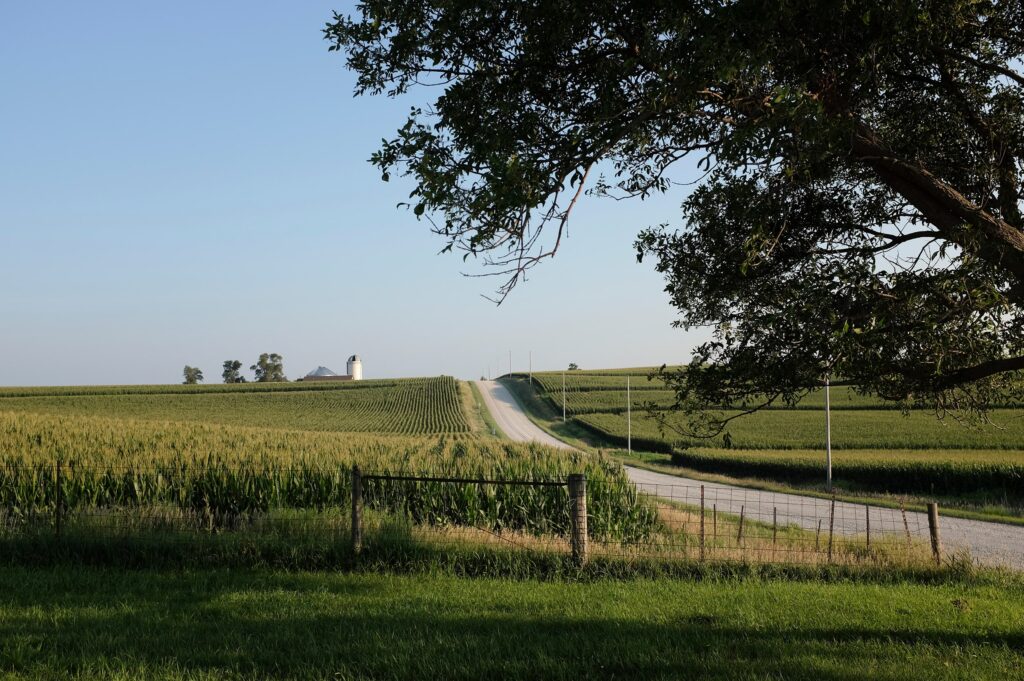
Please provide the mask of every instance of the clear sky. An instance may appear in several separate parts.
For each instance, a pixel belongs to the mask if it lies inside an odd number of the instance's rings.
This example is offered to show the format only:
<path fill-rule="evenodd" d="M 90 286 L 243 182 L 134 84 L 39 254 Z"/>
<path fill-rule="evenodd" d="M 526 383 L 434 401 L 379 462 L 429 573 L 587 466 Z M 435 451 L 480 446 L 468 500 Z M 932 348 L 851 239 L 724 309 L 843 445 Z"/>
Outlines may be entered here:
<path fill-rule="evenodd" d="M 248 367 L 262 351 L 282 353 L 288 377 L 297 378 L 321 363 L 341 372 L 350 353 L 362 355 L 366 378 L 446 374 L 466 378 L 507 370 L 509 349 L 515 370 L 525 370 L 530 349 L 535 369 L 561 369 L 573 361 L 586 368 L 681 363 L 700 335 L 670 328 L 674 315 L 652 263 L 637 264 L 631 242 L 642 227 L 667 221 L 678 224 L 681 194 L 645 203 L 590 199 L 579 206 L 560 255 L 541 267 L 499 308 L 481 297 L 499 282 L 461 276 L 479 270 L 456 255 L 436 255 L 444 243 L 398 204 L 410 188 L 401 182 L 383 183 L 366 158 L 400 125 L 413 100 L 351 97 L 354 79 L 319 34 L 334 9 L 349 11 L 344 2 L 157 2 L 7 2 L 0 12 L 0 385 L 180 382 L 184 364 L 202 367 L 209 382 L 218 381 L 222 360 L 238 358 Z"/>

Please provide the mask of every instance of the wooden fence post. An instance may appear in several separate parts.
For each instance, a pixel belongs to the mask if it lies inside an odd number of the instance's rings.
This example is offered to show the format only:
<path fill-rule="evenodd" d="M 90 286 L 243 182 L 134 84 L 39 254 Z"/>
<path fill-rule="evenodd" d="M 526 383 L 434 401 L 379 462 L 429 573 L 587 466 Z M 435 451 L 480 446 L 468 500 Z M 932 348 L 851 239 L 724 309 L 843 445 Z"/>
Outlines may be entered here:
<path fill-rule="evenodd" d="M 941 565 L 941 546 L 939 526 L 938 504 L 931 501 L 928 505 L 928 520 L 932 551 L 937 565 Z"/>
<path fill-rule="evenodd" d="M 717 541 L 717 504 L 713 504 L 713 540 Z"/>
<path fill-rule="evenodd" d="M 352 470 L 352 497 L 351 520 L 351 533 L 352 551 L 354 556 L 358 556 L 361 551 L 363 535 L 362 514 L 363 509 L 362 488 L 362 477 L 360 469 L 358 465 L 353 465 Z"/>
<path fill-rule="evenodd" d="M 820 551 L 820 537 L 822 521 L 819 517 L 817 526 L 815 546 L 815 551 L 816 553 Z"/>
<path fill-rule="evenodd" d="M 587 506 L 586 493 L 586 477 L 582 474 L 573 474 L 568 477 L 568 484 L 570 496 L 571 536 L 571 547 L 573 561 L 578 568 L 586 564 L 588 552 Z"/>
<path fill-rule="evenodd" d="M 63 506 L 64 502 L 63 497 L 62 470 L 61 461 L 58 459 L 55 463 L 55 481 L 56 485 L 55 504 L 55 533 L 57 538 L 61 537 L 62 524 Z"/>
<path fill-rule="evenodd" d="M 703 561 L 705 557 L 705 489 L 703 484 L 700 487 L 700 560 Z"/>

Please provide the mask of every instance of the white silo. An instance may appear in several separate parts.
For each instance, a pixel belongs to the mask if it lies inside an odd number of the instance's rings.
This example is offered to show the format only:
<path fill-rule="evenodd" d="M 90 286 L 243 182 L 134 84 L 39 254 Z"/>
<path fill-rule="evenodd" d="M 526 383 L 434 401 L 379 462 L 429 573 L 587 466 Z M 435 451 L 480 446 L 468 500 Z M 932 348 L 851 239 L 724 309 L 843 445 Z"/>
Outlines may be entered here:
<path fill-rule="evenodd" d="M 362 380 L 363 377 L 362 372 L 362 364 L 358 355 L 351 355 L 347 362 L 347 373 L 351 376 L 353 380 Z"/>

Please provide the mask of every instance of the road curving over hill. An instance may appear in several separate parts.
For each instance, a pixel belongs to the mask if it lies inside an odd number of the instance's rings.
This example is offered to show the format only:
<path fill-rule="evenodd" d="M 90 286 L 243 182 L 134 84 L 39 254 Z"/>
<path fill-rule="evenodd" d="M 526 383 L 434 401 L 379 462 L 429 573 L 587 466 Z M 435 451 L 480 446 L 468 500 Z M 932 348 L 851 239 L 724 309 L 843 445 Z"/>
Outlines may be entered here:
<path fill-rule="evenodd" d="M 487 407 L 498 426 L 505 436 L 514 441 L 529 442 L 533 441 L 564 449 L 574 449 L 569 445 L 554 437 L 533 423 L 519 405 L 509 390 L 504 386 L 496 381 L 475 381 Z"/>
<path fill-rule="evenodd" d="M 781 525 L 793 524 L 808 530 L 818 530 L 818 520 L 830 518 L 830 500 L 815 497 L 766 491 L 717 483 L 707 483 L 693 479 L 625 466 L 628 475 L 642 492 L 667 499 L 691 503 L 698 498 L 702 484 L 710 506 L 713 501 L 719 511 L 738 515 L 742 510 L 752 519 L 770 522 L 776 512 Z M 941 540 L 945 553 L 968 550 L 973 559 L 984 565 L 1010 567 L 1024 571 L 1024 527 L 990 522 L 942 516 L 940 523 Z M 907 511 L 905 526 L 899 510 L 837 501 L 834 516 L 836 533 L 848 535 L 864 534 L 869 518 L 873 533 L 905 533 L 907 526 L 915 536 L 927 536 L 927 518 L 925 513 Z M 515 441 L 533 441 L 565 449 L 573 449 L 532 422 L 507 388 L 496 381 L 476 381 L 488 409 L 505 435 Z"/>

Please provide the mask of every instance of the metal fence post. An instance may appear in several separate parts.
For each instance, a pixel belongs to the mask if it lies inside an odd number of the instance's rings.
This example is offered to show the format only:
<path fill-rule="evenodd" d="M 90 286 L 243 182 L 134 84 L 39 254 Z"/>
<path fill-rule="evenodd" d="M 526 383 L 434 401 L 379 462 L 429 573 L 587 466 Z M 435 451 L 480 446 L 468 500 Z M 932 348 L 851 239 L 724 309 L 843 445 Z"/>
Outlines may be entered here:
<path fill-rule="evenodd" d="M 866 548 L 870 550 L 871 544 L 871 537 L 870 514 L 870 506 L 865 504 L 866 534 Z"/>
<path fill-rule="evenodd" d="M 937 565 L 941 565 L 941 545 L 939 527 L 938 504 L 931 501 L 928 505 L 928 520 L 932 551 Z"/>
<path fill-rule="evenodd" d="M 56 485 L 55 506 L 55 536 L 60 539 L 62 527 L 63 501 L 62 468 L 60 460 L 55 461 L 55 481 Z"/>
<path fill-rule="evenodd" d="M 744 519 L 745 506 L 741 505 L 741 510 L 738 527 L 737 538 L 737 546 L 742 548 L 742 546 Z"/>
<path fill-rule="evenodd" d="M 705 558 L 705 488 L 703 484 L 700 487 L 700 559 L 702 562 Z"/>
<path fill-rule="evenodd" d="M 912 540 L 907 517 L 904 502 L 902 499 L 900 502 L 900 508 L 908 549 L 912 544 Z"/>
<path fill-rule="evenodd" d="M 351 531 L 352 551 L 354 556 L 358 556 L 361 550 L 363 534 L 362 519 L 363 504 L 362 493 L 362 478 L 360 469 L 358 465 L 353 465 L 352 470 L 352 504 Z"/>
<path fill-rule="evenodd" d="M 773 517 L 772 540 L 773 549 L 777 542 L 777 507 L 773 507 Z"/>
<path fill-rule="evenodd" d="M 829 523 L 828 552 L 828 560 L 831 564 L 833 556 L 834 518 L 835 520 L 835 504 L 836 500 L 834 494 L 831 500 Z"/>
<path fill-rule="evenodd" d="M 573 562 L 581 568 L 587 562 L 588 552 L 587 507 L 586 492 L 586 477 L 582 474 L 573 474 L 568 477 L 568 483 L 570 496 L 571 524 L 571 545 Z"/>

